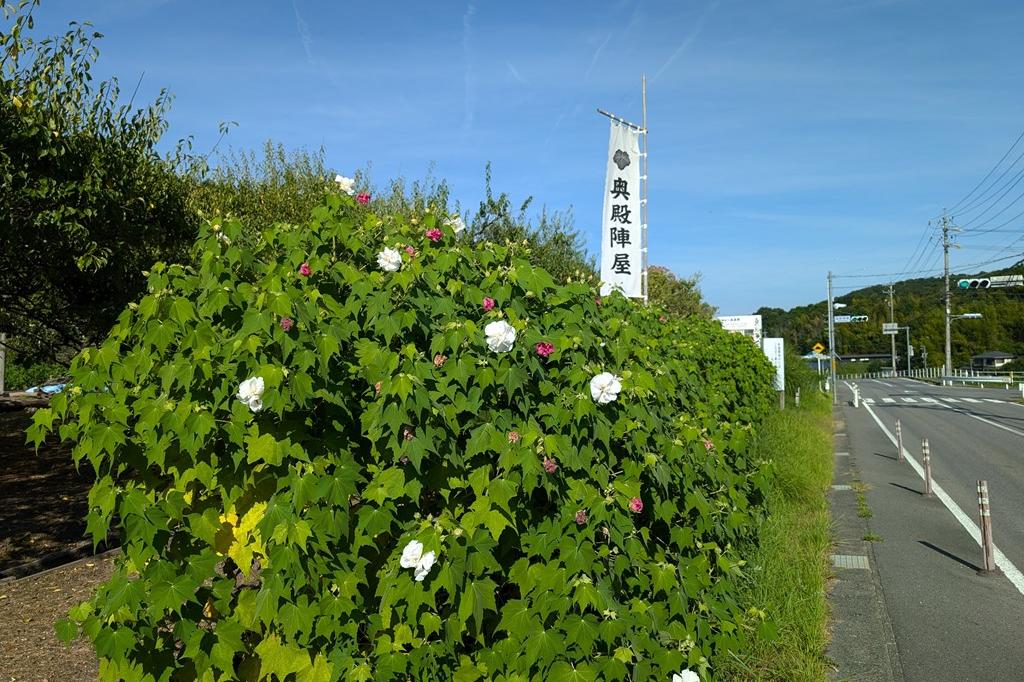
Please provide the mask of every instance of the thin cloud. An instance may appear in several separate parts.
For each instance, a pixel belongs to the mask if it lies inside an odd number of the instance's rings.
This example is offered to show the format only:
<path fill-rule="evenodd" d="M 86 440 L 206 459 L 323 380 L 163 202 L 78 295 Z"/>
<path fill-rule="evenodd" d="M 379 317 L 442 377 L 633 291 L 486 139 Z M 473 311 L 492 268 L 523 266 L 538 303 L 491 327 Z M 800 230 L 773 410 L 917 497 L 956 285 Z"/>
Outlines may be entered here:
<path fill-rule="evenodd" d="M 720 0 L 712 0 L 698 19 L 690 33 L 682 42 L 663 65 L 659 69 L 651 80 L 653 84 L 671 65 L 676 59 L 681 54 L 688 48 L 701 32 L 706 19 L 712 11 L 714 11 L 720 3 Z"/>
<path fill-rule="evenodd" d="M 311 66 L 316 66 L 312 51 L 312 37 L 308 25 L 301 15 L 297 4 L 296 0 L 293 0 L 292 4 L 296 20 L 296 27 L 308 61 Z"/>
<path fill-rule="evenodd" d="M 612 33 L 610 32 L 605 39 L 597 49 L 592 56 L 591 61 L 585 73 L 583 81 L 585 82 L 588 80 L 591 73 L 597 63 L 602 52 L 612 38 Z"/>
<path fill-rule="evenodd" d="M 529 85 L 529 82 L 521 76 L 517 69 L 511 63 L 506 61 L 506 66 L 508 70 L 515 80 L 519 82 L 524 85 Z"/>
<path fill-rule="evenodd" d="M 474 2 L 469 0 L 466 11 L 463 16 L 463 49 L 465 62 L 464 81 L 464 112 L 463 131 L 469 131 L 472 127 L 475 116 L 475 108 L 476 100 L 473 79 L 473 64 L 470 43 L 472 35 L 472 24 L 471 20 L 476 11 Z"/>

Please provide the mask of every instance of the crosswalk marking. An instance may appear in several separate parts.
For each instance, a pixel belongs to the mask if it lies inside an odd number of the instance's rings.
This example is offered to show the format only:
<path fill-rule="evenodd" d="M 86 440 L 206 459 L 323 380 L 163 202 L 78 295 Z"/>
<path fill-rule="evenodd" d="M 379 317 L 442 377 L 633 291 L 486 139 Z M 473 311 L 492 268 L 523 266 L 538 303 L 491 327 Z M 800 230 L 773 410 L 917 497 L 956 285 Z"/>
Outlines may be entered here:
<path fill-rule="evenodd" d="M 895 399 L 890 397 L 886 397 L 882 399 L 884 403 L 895 403 Z"/>
<path fill-rule="evenodd" d="M 871 398 L 866 398 L 862 401 L 866 404 L 874 404 L 875 402 L 875 400 Z"/>
<path fill-rule="evenodd" d="M 983 400 L 990 403 L 994 403 L 1001 404 L 1005 401 L 998 399 L 984 398 Z"/>
<path fill-rule="evenodd" d="M 938 399 L 930 397 L 922 397 L 923 402 L 934 403 L 938 403 Z"/>
<path fill-rule="evenodd" d="M 942 400 L 947 402 L 956 403 L 960 402 L 959 399 L 955 398 L 947 397 L 943 397 Z"/>
<path fill-rule="evenodd" d="M 980 403 L 981 401 L 977 399 L 973 398 L 966 397 L 962 399 L 965 400 L 963 401 L 970 403 Z"/>
<path fill-rule="evenodd" d="M 906 403 L 917 403 L 916 399 L 909 397 L 902 397 L 902 401 Z"/>

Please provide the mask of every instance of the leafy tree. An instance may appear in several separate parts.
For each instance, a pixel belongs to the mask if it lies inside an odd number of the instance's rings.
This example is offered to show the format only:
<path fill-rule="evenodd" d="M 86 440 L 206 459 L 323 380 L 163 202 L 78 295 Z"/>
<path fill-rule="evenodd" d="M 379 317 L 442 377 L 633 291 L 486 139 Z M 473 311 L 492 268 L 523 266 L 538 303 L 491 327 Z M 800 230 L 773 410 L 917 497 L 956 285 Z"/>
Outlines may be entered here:
<path fill-rule="evenodd" d="M 699 288 L 700 274 L 696 274 L 689 278 L 680 278 L 663 266 L 650 266 L 648 270 L 648 294 L 650 303 L 664 307 L 670 313 L 681 316 L 697 316 L 709 319 L 715 316 L 717 309 L 704 300 Z"/>
<path fill-rule="evenodd" d="M 514 211 L 512 201 L 506 193 L 494 194 L 491 185 L 491 171 L 489 163 L 485 169 L 486 194 L 471 222 L 470 229 L 470 238 L 477 242 L 512 243 L 527 240 L 531 247 L 531 262 L 547 270 L 560 282 L 566 282 L 571 278 L 596 277 L 596 267 L 587 254 L 581 238 L 574 226 L 571 211 L 549 213 L 546 209 L 542 211 L 537 225 L 533 227 L 526 213 L 532 202 L 532 196 L 523 201 L 518 210 Z"/>
<path fill-rule="evenodd" d="M 122 103 L 116 79 L 94 84 L 90 71 L 98 56 L 96 41 L 102 36 L 88 30 L 88 24 L 73 24 L 63 36 L 34 40 L 29 34 L 38 0 L 13 4 L 0 0 L 7 25 L 0 36 L 4 54 L 0 58 L 0 327 L 9 333 L 23 360 L 59 358 L 103 337 L 127 302 L 135 298 L 146 280 L 143 272 L 155 261 L 181 258 L 195 233 L 186 208 L 187 184 L 174 170 L 181 156 L 162 158 L 154 147 L 164 131 L 169 97 L 162 92 L 152 104 L 138 109 Z"/>
<path fill-rule="evenodd" d="M 334 186 L 333 177 L 326 165 L 324 148 L 312 152 L 302 149 L 287 151 L 282 144 L 267 140 L 261 154 L 254 151 L 232 151 L 219 156 L 216 164 L 209 169 L 197 166 L 190 171 L 191 190 L 189 198 L 189 208 L 201 217 L 231 216 L 246 225 L 264 225 L 280 222 L 298 223 L 307 220 L 313 207 L 320 203 L 325 191 Z M 222 123 L 222 134 L 226 133 L 228 127 Z"/>

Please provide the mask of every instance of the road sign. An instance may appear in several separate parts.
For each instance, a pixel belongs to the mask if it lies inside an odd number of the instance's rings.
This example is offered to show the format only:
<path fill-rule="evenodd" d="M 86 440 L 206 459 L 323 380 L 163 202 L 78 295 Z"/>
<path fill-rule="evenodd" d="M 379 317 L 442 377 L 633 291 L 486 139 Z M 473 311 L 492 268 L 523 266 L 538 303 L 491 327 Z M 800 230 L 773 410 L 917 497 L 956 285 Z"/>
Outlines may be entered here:
<path fill-rule="evenodd" d="M 812 348 L 813 352 L 818 354 L 822 353 L 825 349 L 825 346 L 819 342 L 815 344 Z"/>
<path fill-rule="evenodd" d="M 882 323 L 882 333 L 890 335 L 898 335 L 898 323 Z"/>
<path fill-rule="evenodd" d="M 722 325 L 724 330 L 743 334 L 751 338 L 758 347 L 762 347 L 762 317 L 759 315 L 748 315 L 744 316 L 721 316 L 716 318 Z"/>
<path fill-rule="evenodd" d="M 841 315 L 832 317 L 835 324 L 862 322 L 868 321 L 868 316 L 864 315 Z"/>

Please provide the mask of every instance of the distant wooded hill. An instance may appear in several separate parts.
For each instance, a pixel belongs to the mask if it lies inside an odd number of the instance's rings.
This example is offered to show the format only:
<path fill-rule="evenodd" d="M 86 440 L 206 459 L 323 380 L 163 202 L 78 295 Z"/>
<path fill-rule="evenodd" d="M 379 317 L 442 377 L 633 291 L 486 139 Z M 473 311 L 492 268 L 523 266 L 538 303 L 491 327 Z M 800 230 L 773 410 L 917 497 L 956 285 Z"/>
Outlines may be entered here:
<path fill-rule="evenodd" d="M 951 275 L 952 314 L 982 313 L 983 319 L 961 319 L 952 321 L 952 352 L 954 367 L 968 366 L 971 356 L 987 351 L 1004 351 L 1024 358 L 1024 287 L 961 290 L 956 285 L 956 280 L 980 275 L 1018 274 L 1024 271 L 1024 260 L 1011 267 L 997 271 Z M 944 325 L 943 280 L 942 276 L 899 281 L 894 284 L 895 321 L 901 326 L 909 326 L 915 353 L 911 364 L 915 367 L 922 366 L 921 346 L 927 349 L 928 366 L 942 365 L 944 353 Z M 888 284 L 871 286 L 834 296 L 836 301 L 847 305 L 835 314 L 870 316 L 867 323 L 836 324 L 836 350 L 842 355 L 857 353 L 889 353 L 890 339 L 881 333 L 881 323 L 889 321 Z M 782 337 L 803 355 L 818 341 L 827 346 L 827 301 L 786 310 L 779 308 L 762 307 L 754 313 L 762 316 L 765 335 Z M 906 334 L 901 331 L 897 338 L 897 352 L 905 364 Z M 850 279 L 836 279 L 836 286 L 846 285 Z"/>

